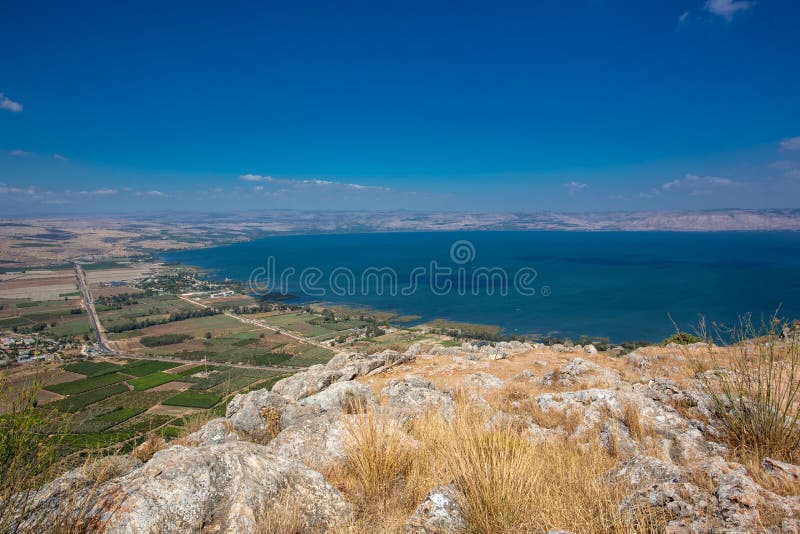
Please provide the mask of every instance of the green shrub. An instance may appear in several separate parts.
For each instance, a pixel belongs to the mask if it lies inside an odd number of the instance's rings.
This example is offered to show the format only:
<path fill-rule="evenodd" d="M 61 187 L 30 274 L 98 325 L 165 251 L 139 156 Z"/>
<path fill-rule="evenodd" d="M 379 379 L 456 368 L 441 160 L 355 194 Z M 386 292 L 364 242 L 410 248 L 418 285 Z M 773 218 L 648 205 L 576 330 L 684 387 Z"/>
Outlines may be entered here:
<path fill-rule="evenodd" d="M 750 316 L 741 319 L 739 326 L 732 331 L 728 356 L 725 360 L 715 351 L 709 349 L 709 361 L 698 361 L 697 376 L 700 380 L 703 392 L 711 403 L 731 448 L 739 452 L 753 454 L 762 459 L 767 456 L 792 463 L 800 462 L 800 349 L 796 336 L 782 337 L 783 323 L 775 319 L 757 329 L 753 327 Z"/>
<path fill-rule="evenodd" d="M 695 335 L 690 334 L 685 332 L 678 332 L 667 338 L 660 343 L 661 346 L 665 346 L 668 344 L 673 343 L 682 345 L 686 345 L 705 341 L 703 339 Z"/>

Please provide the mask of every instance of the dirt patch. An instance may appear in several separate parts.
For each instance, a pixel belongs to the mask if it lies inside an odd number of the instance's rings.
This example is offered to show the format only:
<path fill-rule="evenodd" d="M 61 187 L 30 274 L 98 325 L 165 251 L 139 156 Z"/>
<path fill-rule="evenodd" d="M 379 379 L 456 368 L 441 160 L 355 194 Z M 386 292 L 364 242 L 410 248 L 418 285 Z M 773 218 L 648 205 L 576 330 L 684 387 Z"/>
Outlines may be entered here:
<path fill-rule="evenodd" d="M 154 392 L 159 391 L 182 391 L 188 389 L 192 385 L 191 383 L 176 381 L 172 381 L 152 388 L 149 390 Z"/>
<path fill-rule="evenodd" d="M 189 414 L 195 413 L 203 411 L 199 409 L 176 406 L 157 405 L 146 412 L 146 413 L 157 415 L 165 415 L 174 417 L 178 417 Z"/>
<path fill-rule="evenodd" d="M 169 374 L 178 374 L 184 371 L 185 370 L 195 367 L 196 367 L 200 364 L 196 363 L 188 363 L 177 367 L 163 371 Z"/>
<path fill-rule="evenodd" d="M 36 399 L 38 405 L 41 405 L 61 399 L 65 398 L 64 396 L 56 393 L 45 390 L 40 390 L 37 392 Z"/>

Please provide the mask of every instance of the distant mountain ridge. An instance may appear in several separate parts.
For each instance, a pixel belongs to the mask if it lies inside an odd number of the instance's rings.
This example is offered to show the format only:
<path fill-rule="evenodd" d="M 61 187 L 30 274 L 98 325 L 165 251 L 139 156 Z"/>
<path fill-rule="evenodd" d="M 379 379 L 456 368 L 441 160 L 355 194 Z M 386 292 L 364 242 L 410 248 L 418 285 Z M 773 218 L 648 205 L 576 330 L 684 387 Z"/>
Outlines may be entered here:
<path fill-rule="evenodd" d="M 564 212 L 422 212 L 401 210 L 393 211 L 306 211 L 284 210 L 258 211 L 222 214 L 172 214 L 148 217 L 174 220 L 186 224 L 196 221 L 208 225 L 241 225 L 250 229 L 278 233 L 425 231 L 484 230 L 554 230 L 601 231 L 800 231 L 800 209 L 719 209 L 704 211 L 673 211 L 587 212 L 578 213 Z"/>

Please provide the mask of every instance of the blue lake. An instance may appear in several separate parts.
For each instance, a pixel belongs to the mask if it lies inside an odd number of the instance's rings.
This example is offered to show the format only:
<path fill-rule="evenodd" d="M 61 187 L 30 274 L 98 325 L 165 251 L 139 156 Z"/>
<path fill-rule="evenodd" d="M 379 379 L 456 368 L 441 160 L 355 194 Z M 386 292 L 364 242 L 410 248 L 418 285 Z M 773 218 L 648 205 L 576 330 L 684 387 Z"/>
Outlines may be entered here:
<path fill-rule="evenodd" d="M 743 313 L 769 316 L 779 307 L 784 318 L 800 318 L 800 233 L 766 232 L 682 233 L 662 232 L 514 232 L 449 232 L 278 236 L 220 247 L 165 254 L 163 259 L 206 268 L 213 278 L 249 280 L 254 270 L 258 287 L 279 287 L 307 300 L 354 304 L 430 319 L 441 318 L 464 322 L 499 325 L 508 333 L 554 335 L 576 339 L 581 335 L 605 337 L 613 341 L 663 339 L 675 331 L 670 317 L 687 330 L 703 315 L 710 321 L 731 324 Z"/>

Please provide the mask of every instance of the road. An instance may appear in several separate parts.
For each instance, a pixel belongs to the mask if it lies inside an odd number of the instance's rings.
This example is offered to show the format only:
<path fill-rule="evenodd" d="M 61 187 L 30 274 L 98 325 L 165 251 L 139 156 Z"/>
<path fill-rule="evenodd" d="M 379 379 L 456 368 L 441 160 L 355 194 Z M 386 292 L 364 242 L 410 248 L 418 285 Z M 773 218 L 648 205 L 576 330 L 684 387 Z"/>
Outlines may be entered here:
<path fill-rule="evenodd" d="M 95 310 L 94 302 L 86 278 L 85 272 L 79 264 L 75 262 L 74 267 L 79 289 L 81 293 L 83 305 L 87 312 L 92 327 L 95 334 L 96 341 L 102 352 L 113 352 L 113 350 L 109 347 Z"/>
<path fill-rule="evenodd" d="M 79 264 L 75 263 L 74 267 L 79 289 L 81 293 L 83 306 L 86 310 L 94 332 L 99 352 L 106 356 L 113 356 L 128 359 L 154 360 L 187 364 L 198 364 L 203 362 L 196 360 L 190 360 L 175 358 L 166 358 L 154 356 L 147 356 L 125 353 L 111 347 L 105 335 L 95 309 L 94 302 L 88 283 L 85 272 Z M 279 366 L 263 366 L 243 364 L 237 364 L 212 361 L 211 365 L 235 368 L 265 370 L 287 372 L 296 372 L 298 368 Z M 184 298 L 187 302 L 207 307 L 190 299 Z"/>

